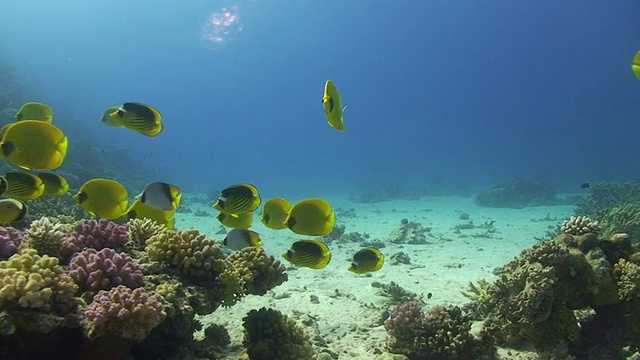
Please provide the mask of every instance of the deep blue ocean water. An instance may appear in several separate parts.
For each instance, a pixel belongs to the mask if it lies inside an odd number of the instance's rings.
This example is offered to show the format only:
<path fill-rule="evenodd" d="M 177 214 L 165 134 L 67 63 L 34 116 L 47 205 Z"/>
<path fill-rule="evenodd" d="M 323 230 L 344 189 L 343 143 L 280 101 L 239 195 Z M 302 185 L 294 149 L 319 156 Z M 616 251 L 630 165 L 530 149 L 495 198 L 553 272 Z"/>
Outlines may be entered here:
<path fill-rule="evenodd" d="M 503 0 L 477 1 L 274 1 L 165 1 L 65 1 L 6 0 L 0 7 L 0 57 L 10 61 L 35 90 L 32 100 L 50 104 L 57 115 L 55 123 L 70 134 L 70 147 L 77 138 L 94 139 L 96 146 L 124 149 L 161 175 L 161 180 L 172 182 L 191 192 L 207 192 L 241 182 L 253 183 L 266 192 L 288 196 L 348 195 L 389 182 L 440 187 L 447 191 L 474 191 L 507 177 L 535 179 L 553 184 L 560 191 L 579 191 L 580 182 L 637 180 L 640 169 L 638 141 L 640 134 L 640 82 L 630 71 L 631 60 L 640 47 L 640 4 L 637 0 L 540 2 Z M 156 107 L 163 114 L 164 130 L 158 137 L 148 138 L 129 130 L 109 128 L 98 121 L 106 107 L 130 101 L 144 102 Z M 334 80 L 346 105 L 344 134 L 328 127 L 321 102 L 323 86 L 326 79 Z M 115 152 L 105 151 L 105 156 L 118 156 Z"/>

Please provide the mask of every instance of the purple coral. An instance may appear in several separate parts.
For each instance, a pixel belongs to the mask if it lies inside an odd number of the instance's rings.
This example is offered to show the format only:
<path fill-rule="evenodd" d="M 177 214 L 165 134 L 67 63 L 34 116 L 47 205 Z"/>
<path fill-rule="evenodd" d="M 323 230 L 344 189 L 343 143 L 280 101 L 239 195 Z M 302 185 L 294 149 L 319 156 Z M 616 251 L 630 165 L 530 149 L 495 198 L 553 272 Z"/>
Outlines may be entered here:
<path fill-rule="evenodd" d="M 80 290 L 96 292 L 99 290 L 105 290 L 121 284 L 133 289 L 143 285 L 143 273 L 140 266 L 131 257 L 124 253 L 118 253 L 114 250 L 109 248 L 105 248 L 99 251 L 89 248 L 87 248 L 73 257 L 69 265 L 69 274 L 79 286 Z"/>
<path fill-rule="evenodd" d="M 127 225 L 120 225 L 105 219 L 100 219 L 99 221 L 89 220 L 77 226 L 74 232 L 67 236 L 63 242 L 61 251 L 64 256 L 69 257 L 76 253 L 81 251 L 86 248 L 92 248 L 98 250 L 105 248 L 111 248 L 115 249 L 122 248 L 129 240 L 129 230 Z"/>
<path fill-rule="evenodd" d="M 87 335 L 91 338 L 96 338 L 108 334 L 123 338 L 141 341 L 162 321 L 165 315 L 161 297 L 153 292 L 147 292 L 143 288 L 131 289 L 121 285 L 108 291 L 102 290 L 94 297 L 92 302 L 85 310 L 86 327 Z"/>
<path fill-rule="evenodd" d="M 8 259 L 12 255 L 18 252 L 18 249 L 23 240 L 23 234 L 18 230 L 12 227 L 0 227 L 0 259 Z"/>
<path fill-rule="evenodd" d="M 422 311 L 422 307 L 417 301 L 410 301 L 396 306 L 392 311 L 389 318 L 385 322 L 384 326 L 388 333 L 395 338 L 402 341 L 413 340 L 421 331 L 422 326 L 421 321 Z"/>

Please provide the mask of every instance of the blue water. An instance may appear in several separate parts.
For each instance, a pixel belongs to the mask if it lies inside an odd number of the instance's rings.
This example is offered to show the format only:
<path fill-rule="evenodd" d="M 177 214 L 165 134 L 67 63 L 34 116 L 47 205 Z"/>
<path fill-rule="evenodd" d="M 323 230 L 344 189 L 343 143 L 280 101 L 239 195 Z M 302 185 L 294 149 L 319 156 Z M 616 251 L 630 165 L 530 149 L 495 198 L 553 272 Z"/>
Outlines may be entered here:
<path fill-rule="evenodd" d="M 35 90 L 33 100 L 51 104 L 56 114 L 55 123 L 70 134 L 70 147 L 78 137 L 129 151 L 131 155 L 160 174 L 161 180 L 174 182 L 187 191 L 208 192 L 238 182 L 251 182 L 268 192 L 291 196 L 316 196 L 357 193 L 361 188 L 389 182 L 412 184 L 451 184 L 476 190 L 506 177 L 528 178 L 550 182 L 561 191 L 577 190 L 582 181 L 613 181 L 637 179 L 640 172 L 637 143 L 640 132 L 640 83 L 629 70 L 632 58 L 640 48 L 640 4 L 637 0 L 544 2 L 538 1 L 274 1 L 91 1 L 69 0 L 60 1 L 6 0 L 0 7 L 0 56 L 11 62 Z M 132 100 L 158 107 L 164 118 L 164 132 L 152 139 L 128 130 L 108 128 L 99 122 L 104 108 Z M 328 127 L 321 102 L 324 80 L 334 80 L 346 105 L 344 134 Z M 211 24 L 216 18 L 227 21 L 228 26 Z"/>

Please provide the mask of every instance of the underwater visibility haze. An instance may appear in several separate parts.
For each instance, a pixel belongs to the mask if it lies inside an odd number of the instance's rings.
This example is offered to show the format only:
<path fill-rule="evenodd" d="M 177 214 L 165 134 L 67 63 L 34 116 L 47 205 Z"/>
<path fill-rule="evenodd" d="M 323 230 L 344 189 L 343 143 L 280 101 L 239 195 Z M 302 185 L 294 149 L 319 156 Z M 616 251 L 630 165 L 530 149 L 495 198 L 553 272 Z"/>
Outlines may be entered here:
<path fill-rule="evenodd" d="M 5 0 L 0 7 L 0 343 L 0 359 L 165 359 L 173 358 L 254 360 L 401 359 L 418 360 L 513 359 L 640 359 L 640 165 L 636 143 L 640 132 L 640 4 L 637 0 L 544 2 L 531 0 L 445 1 L 153 0 L 79 1 Z"/>
<path fill-rule="evenodd" d="M 632 17 L 638 6 L 632 0 L 606 4 L 594 1 L 548 5 L 534 1 L 444 2 L 353 1 L 336 4 L 323 2 L 253 1 L 56 2 L 18 1 L 3 4 L 0 41 L 2 55 L 33 85 L 39 100 L 68 113 L 63 120 L 72 128 L 77 124 L 90 136 L 122 149 L 188 191 L 207 191 L 247 180 L 267 189 L 308 192 L 351 193 L 367 186 L 393 181 L 412 184 L 453 183 L 473 189 L 506 176 L 541 179 L 568 188 L 579 182 L 633 178 L 639 166 L 628 144 L 633 144 L 638 129 L 638 81 L 629 73 L 629 64 L 638 47 L 640 27 Z M 127 131 L 106 128 L 98 121 L 105 107 L 128 101 L 147 102 L 162 111 L 165 128 L 160 136 L 148 139 Z M 322 109 L 322 87 L 327 78 L 336 83 L 342 94 L 346 130 L 341 134 L 328 127 Z M 23 23 L 36 12 L 40 20 Z"/>

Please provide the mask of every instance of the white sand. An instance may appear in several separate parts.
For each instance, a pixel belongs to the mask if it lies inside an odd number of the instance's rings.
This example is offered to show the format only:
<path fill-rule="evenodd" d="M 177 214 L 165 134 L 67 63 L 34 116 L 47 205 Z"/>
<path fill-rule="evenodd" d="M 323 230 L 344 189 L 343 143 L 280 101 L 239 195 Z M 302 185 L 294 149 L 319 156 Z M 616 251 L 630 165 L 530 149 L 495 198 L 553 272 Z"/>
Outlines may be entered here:
<path fill-rule="evenodd" d="M 468 301 L 461 293 L 469 282 L 481 279 L 494 280 L 493 270 L 513 259 L 523 249 L 535 244 L 535 237 L 542 237 L 549 226 L 554 226 L 573 214 L 573 206 L 550 206 L 519 209 L 503 209 L 483 208 L 475 205 L 472 197 L 431 197 L 416 201 L 391 201 L 372 204 L 354 203 L 344 199 L 327 199 L 336 210 L 355 208 L 356 218 L 337 218 L 336 223 L 346 225 L 346 233 L 357 232 L 370 234 L 371 239 L 380 240 L 388 244 L 380 250 L 388 257 L 402 250 L 410 256 L 411 265 L 390 265 L 389 260 L 381 270 L 367 276 L 353 274 L 347 270 L 352 256 L 362 246 L 357 243 L 350 244 L 339 241 L 331 244 L 332 262 L 322 270 L 303 268 L 288 270 L 289 280 L 264 296 L 249 296 L 230 308 L 222 308 L 201 319 L 204 324 L 216 323 L 226 327 L 233 339 L 228 359 L 237 359 L 242 353 L 242 318 L 252 309 L 271 307 L 305 324 L 305 328 L 317 344 L 327 342 L 317 350 L 326 349 L 344 359 L 373 359 L 383 350 L 389 338 L 383 326 L 376 324 L 388 298 L 379 295 L 379 289 L 372 287 L 371 282 L 391 283 L 395 282 L 407 290 L 420 294 L 432 293 L 432 299 L 425 299 L 427 307 L 439 304 L 461 305 Z M 203 210 L 209 213 L 209 217 L 197 217 L 190 213 L 177 213 L 176 226 L 180 229 L 195 228 L 220 242 L 225 235 L 215 235 L 221 226 L 215 217 L 215 210 L 206 205 L 192 203 L 186 195 L 182 205 L 194 210 Z M 281 256 L 291 243 L 304 238 L 287 230 L 274 231 L 265 227 L 259 222 L 259 210 L 255 215 L 253 229 L 261 234 L 265 250 L 289 266 Z M 412 245 L 391 243 L 388 236 L 399 227 L 403 217 L 432 228 L 428 240 L 430 244 Z M 484 233 L 482 229 L 461 230 L 461 234 L 454 233 L 454 226 L 468 222 L 459 218 L 464 211 L 477 226 L 492 220 L 497 231 L 492 238 L 476 238 L 471 235 Z M 548 215 L 556 221 L 531 221 L 544 218 Z M 318 301 L 311 302 L 311 296 L 316 296 Z M 504 359 L 514 357 L 502 355 Z"/>

